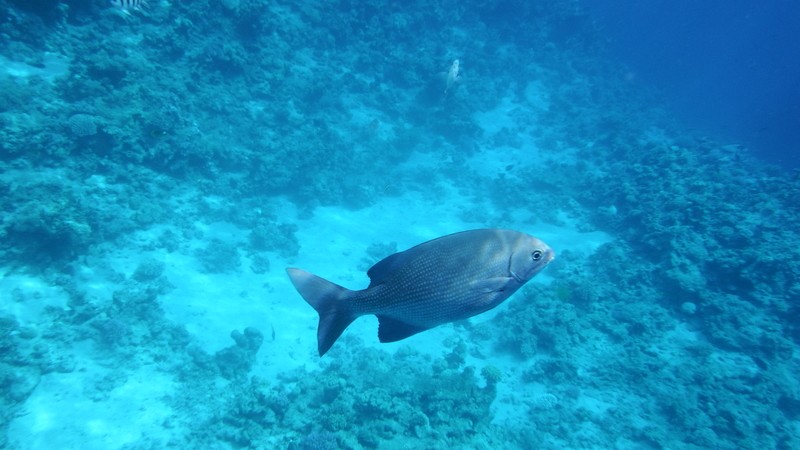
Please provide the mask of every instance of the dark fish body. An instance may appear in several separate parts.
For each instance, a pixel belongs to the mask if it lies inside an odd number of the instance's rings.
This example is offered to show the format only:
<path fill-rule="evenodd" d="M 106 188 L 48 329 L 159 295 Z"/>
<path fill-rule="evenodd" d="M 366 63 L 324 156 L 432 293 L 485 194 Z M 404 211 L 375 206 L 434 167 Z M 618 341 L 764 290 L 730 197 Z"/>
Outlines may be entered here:
<path fill-rule="evenodd" d="M 543 242 L 529 235 L 515 231 L 498 229 L 479 229 L 452 234 L 429 241 L 385 258 L 369 269 L 370 284 L 366 289 L 353 291 L 342 287 L 300 269 L 290 268 L 287 271 L 296 289 L 319 314 L 318 347 L 320 355 L 326 353 L 350 323 L 361 315 L 374 314 L 379 318 L 379 338 L 381 342 L 397 341 L 444 323 L 465 319 L 496 307 L 545 267 L 554 258 L 554 252 Z"/>

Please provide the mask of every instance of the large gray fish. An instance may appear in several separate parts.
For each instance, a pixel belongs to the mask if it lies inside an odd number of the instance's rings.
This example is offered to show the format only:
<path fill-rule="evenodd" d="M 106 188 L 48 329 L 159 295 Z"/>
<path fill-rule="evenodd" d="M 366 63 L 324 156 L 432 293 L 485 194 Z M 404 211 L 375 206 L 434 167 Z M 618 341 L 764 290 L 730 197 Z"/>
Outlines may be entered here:
<path fill-rule="evenodd" d="M 553 250 L 537 238 L 516 231 L 497 229 L 479 229 L 447 235 L 421 244 L 383 259 L 367 270 L 371 281 L 367 288 L 362 290 L 349 290 L 301 269 L 288 268 L 287 271 L 296 289 L 319 314 L 318 349 L 320 356 L 324 355 L 353 320 L 363 315 L 375 314 L 379 321 L 379 341 L 384 342 L 398 341 L 441 324 L 468 318 L 496 307 L 537 274 L 554 258 Z"/>

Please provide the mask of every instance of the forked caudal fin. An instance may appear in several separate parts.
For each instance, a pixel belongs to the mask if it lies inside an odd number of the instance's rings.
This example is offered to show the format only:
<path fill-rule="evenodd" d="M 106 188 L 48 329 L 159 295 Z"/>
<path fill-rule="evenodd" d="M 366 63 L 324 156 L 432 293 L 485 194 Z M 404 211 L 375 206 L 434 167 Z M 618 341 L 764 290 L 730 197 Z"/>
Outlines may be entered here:
<path fill-rule="evenodd" d="M 350 323 L 358 317 L 351 312 L 347 301 L 352 295 L 352 291 L 303 270 L 294 268 L 287 268 L 286 270 L 294 286 L 301 295 L 319 314 L 318 339 L 318 347 L 319 355 L 323 356 L 333 345 Z"/>

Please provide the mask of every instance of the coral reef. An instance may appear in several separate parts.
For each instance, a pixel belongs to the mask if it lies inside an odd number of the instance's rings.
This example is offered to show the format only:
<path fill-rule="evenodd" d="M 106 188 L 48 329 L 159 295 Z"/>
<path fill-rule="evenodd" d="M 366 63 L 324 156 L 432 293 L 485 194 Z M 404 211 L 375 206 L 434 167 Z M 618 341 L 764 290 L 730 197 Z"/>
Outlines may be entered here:
<path fill-rule="evenodd" d="M 140 448 L 396 449 L 401 448 L 800 448 L 800 388 L 797 380 L 800 337 L 800 182 L 796 174 L 760 162 L 750 149 L 688 131 L 663 110 L 664 99 L 638 84 L 607 52 L 605 40 L 576 2 L 568 0 L 481 2 L 271 2 L 252 0 L 209 2 L 150 2 L 149 9 L 124 17 L 110 13 L 107 1 L 0 0 L 0 293 L 0 448 L 30 448 L 73 431 L 65 446 Z M 545 276 L 518 293 L 489 319 L 444 326 L 413 346 L 367 347 L 353 331 L 322 360 L 311 357 L 315 317 L 301 300 L 285 295 L 282 267 L 308 257 L 341 269 L 343 282 L 395 251 L 411 238 L 440 230 L 481 226 L 530 228 L 564 244 Z M 58 426 L 57 431 L 21 426 L 44 400 L 56 402 L 68 393 L 89 401 L 105 422 L 79 418 L 102 432 Z M 103 408 L 135 390 L 139 381 L 165 390 L 121 408 Z M 35 394 L 65 377 L 83 382 L 82 391 Z M 449 87 L 436 75 L 458 57 L 462 81 Z M 356 229 L 348 248 L 339 245 L 341 229 Z M 48 415 L 66 403 L 46 403 Z"/>
<path fill-rule="evenodd" d="M 408 446 L 420 446 L 431 440 L 469 446 L 471 442 L 480 442 L 482 433 L 488 433 L 492 427 L 489 407 L 496 395 L 492 386 L 480 388 L 473 368 L 447 369 L 443 360 L 438 363 L 411 350 L 404 351 L 393 358 L 384 352 L 362 348 L 356 355 L 339 353 L 337 361 L 321 371 L 308 373 L 301 371 L 290 375 L 283 381 L 294 386 L 291 391 L 255 378 L 240 388 L 227 406 L 223 422 L 227 426 L 214 430 L 218 438 L 246 447 L 266 445 L 274 429 L 287 429 L 302 433 L 296 438 L 289 437 L 298 449 L 311 444 L 329 448 L 332 444 L 338 448 L 380 448 L 393 442 Z"/>

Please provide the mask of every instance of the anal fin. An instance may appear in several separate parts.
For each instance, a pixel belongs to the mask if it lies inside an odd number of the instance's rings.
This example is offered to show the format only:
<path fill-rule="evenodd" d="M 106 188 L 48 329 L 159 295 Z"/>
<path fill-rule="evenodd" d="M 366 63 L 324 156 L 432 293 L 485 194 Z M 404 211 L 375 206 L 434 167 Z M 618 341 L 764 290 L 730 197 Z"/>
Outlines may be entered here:
<path fill-rule="evenodd" d="M 384 343 L 391 342 L 395 342 L 401 340 L 428 329 L 428 327 L 421 327 L 413 325 L 382 315 L 377 315 L 379 322 L 379 327 L 378 334 L 380 342 Z"/>

